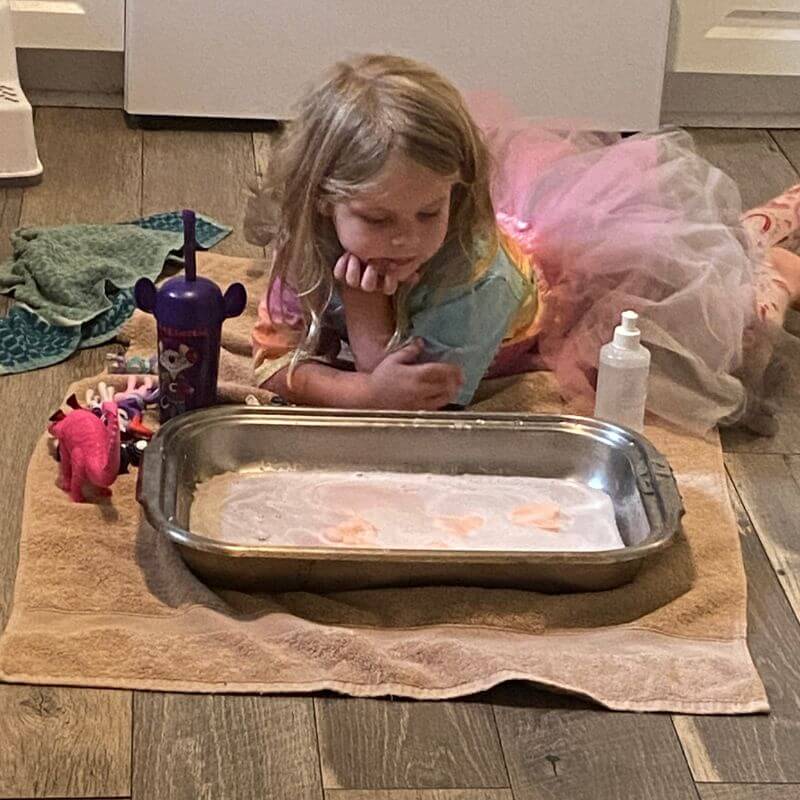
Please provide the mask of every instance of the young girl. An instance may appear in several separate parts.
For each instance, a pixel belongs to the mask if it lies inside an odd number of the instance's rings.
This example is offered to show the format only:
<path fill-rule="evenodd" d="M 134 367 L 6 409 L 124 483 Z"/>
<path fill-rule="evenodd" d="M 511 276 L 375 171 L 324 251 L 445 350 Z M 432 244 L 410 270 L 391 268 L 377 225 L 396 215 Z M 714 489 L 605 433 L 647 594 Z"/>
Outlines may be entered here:
<path fill-rule="evenodd" d="M 592 396 L 599 347 L 609 339 L 623 309 L 634 309 L 642 318 L 643 341 L 652 352 L 649 409 L 658 415 L 696 430 L 740 422 L 763 427 L 763 385 L 775 332 L 781 329 L 788 305 L 800 296 L 800 257 L 771 246 L 799 227 L 800 187 L 740 220 L 739 194 L 732 180 L 694 153 L 689 135 L 677 130 L 623 138 L 588 134 L 564 135 L 508 120 L 477 125 L 455 87 L 426 66 L 397 56 L 366 56 L 336 66 L 324 82 L 307 95 L 273 155 L 265 183 L 251 200 L 245 225 L 250 240 L 272 246 L 271 270 L 253 339 L 256 382 L 293 403 L 335 407 L 430 410 L 469 403 L 482 379 L 538 368 L 553 369 L 566 396 Z"/>

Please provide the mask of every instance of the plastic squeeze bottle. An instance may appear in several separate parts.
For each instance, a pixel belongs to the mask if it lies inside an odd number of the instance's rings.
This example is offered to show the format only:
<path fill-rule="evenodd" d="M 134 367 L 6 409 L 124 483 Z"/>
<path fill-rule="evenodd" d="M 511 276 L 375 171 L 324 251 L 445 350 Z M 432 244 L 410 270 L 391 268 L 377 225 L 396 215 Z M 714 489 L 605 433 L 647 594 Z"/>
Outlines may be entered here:
<path fill-rule="evenodd" d="M 600 349 L 595 411 L 595 417 L 628 427 L 640 433 L 643 429 L 651 353 L 640 342 L 640 331 L 638 327 L 638 314 L 632 311 L 625 311 L 622 315 L 621 325 L 615 328 L 614 339 Z"/>

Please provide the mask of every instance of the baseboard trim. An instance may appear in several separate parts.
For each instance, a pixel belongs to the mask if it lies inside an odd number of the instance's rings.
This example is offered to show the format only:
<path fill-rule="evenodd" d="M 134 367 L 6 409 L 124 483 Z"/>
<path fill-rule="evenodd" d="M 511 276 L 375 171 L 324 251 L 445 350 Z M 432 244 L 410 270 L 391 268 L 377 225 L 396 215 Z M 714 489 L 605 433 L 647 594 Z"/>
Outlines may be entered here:
<path fill-rule="evenodd" d="M 726 75 L 698 73 L 669 73 L 665 81 L 661 117 L 662 123 L 699 127 L 782 128 L 800 128 L 800 110 L 796 99 L 800 96 L 800 76 Z"/>
<path fill-rule="evenodd" d="M 124 54 L 119 52 L 17 48 L 17 59 L 21 86 L 28 97 L 37 93 L 60 93 L 68 105 L 75 105 L 76 101 L 72 96 L 82 96 L 81 103 L 92 102 L 104 103 L 100 107 L 107 107 L 108 95 L 122 95 L 124 87 Z"/>
<path fill-rule="evenodd" d="M 780 115 L 774 114 L 719 114 L 674 112 L 667 114 L 662 114 L 662 124 L 684 127 L 708 128 L 779 129 L 800 129 L 800 113 Z"/>
<path fill-rule="evenodd" d="M 241 132 L 248 133 L 255 132 L 271 133 L 281 128 L 283 122 L 276 120 L 241 118 L 207 117 L 130 114 L 126 112 L 125 116 L 128 126 L 135 129 L 154 130 L 210 131 Z"/>
<path fill-rule="evenodd" d="M 25 92 L 31 104 L 37 107 L 65 107 L 111 109 L 123 109 L 124 100 L 122 92 L 111 93 L 43 90 L 33 89 Z"/>

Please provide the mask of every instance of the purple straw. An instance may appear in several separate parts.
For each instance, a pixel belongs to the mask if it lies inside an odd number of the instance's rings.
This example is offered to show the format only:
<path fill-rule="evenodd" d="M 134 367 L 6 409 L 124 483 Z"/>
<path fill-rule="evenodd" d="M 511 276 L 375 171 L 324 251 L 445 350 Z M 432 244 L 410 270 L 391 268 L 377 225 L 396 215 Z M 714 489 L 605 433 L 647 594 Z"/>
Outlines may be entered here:
<path fill-rule="evenodd" d="M 184 209 L 182 212 L 182 216 L 184 231 L 184 257 L 185 277 L 186 281 L 196 281 L 196 260 L 195 255 L 196 249 L 195 226 L 195 214 L 192 210 Z"/>

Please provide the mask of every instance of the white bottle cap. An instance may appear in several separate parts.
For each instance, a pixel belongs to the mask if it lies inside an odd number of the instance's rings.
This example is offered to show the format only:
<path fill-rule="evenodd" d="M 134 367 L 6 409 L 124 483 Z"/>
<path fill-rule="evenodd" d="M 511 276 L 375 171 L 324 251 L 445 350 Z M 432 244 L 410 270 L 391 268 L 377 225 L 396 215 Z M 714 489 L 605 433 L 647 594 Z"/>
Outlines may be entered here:
<path fill-rule="evenodd" d="M 637 324 L 638 320 L 638 313 L 629 310 L 622 313 L 622 324 L 615 328 L 613 343 L 615 347 L 628 350 L 634 350 L 638 348 L 640 340 L 640 331 Z"/>

